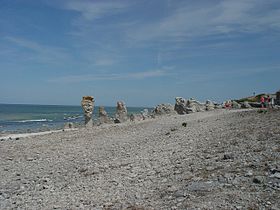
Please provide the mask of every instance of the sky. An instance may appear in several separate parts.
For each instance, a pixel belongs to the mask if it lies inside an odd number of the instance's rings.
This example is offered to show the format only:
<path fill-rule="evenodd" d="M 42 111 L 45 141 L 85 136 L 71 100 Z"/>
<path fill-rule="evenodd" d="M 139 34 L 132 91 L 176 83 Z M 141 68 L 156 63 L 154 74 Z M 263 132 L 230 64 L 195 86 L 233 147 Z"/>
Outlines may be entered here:
<path fill-rule="evenodd" d="M 255 93 L 273 93 L 280 89 L 280 0 L 120 0 L 0 0 L 0 103 L 52 104 L 79 105 L 83 95 L 94 95 L 96 105 L 115 106 L 117 100 L 124 100 L 127 106 L 154 106 L 161 103 L 175 103 L 175 97 L 194 98 L 203 102 L 208 99 L 219 102 L 249 96 Z"/>

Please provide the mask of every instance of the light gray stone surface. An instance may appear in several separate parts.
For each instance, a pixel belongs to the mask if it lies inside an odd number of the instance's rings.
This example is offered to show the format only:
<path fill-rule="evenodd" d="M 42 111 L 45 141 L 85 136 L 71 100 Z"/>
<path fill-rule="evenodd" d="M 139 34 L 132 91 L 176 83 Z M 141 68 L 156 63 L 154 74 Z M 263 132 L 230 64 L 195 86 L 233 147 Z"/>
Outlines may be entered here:
<path fill-rule="evenodd" d="M 46 135 L 25 137 L 18 140 L 10 140 L 0 141 L 0 209 L 275 209 L 280 209 L 280 193 L 279 164 L 280 158 L 279 141 L 280 137 L 279 124 L 280 110 L 272 110 L 264 114 L 256 111 L 238 110 L 216 110 L 209 112 L 202 112 L 186 115 L 164 115 L 155 119 L 118 124 L 104 125 L 90 129 L 83 128 L 78 130 L 54 133 Z M 186 122 L 186 127 L 181 125 Z"/>

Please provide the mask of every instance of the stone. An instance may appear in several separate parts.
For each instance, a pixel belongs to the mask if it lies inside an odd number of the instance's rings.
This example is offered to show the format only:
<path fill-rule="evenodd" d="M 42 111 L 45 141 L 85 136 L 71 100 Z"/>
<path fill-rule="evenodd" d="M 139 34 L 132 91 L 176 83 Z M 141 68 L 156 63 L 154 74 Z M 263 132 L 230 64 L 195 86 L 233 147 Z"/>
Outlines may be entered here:
<path fill-rule="evenodd" d="M 245 175 L 245 177 L 249 177 L 253 176 L 253 172 L 252 171 L 248 171 Z"/>
<path fill-rule="evenodd" d="M 234 159 L 234 158 L 233 154 L 224 154 L 223 159 L 224 160 Z"/>
<path fill-rule="evenodd" d="M 222 104 L 215 104 L 215 107 L 213 108 L 218 109 L 222 109 L 223 108 Z"/>
<path fill-rule="evenodd" d="M 257 184 L 261 184 L 262 183 L 262 179 L 259 177 L 254 177 L 253 179 L 253 183 Z"/>
<path fill-rule="evenodd" d="M 130 114 L 129 119 L 130 117 L 130 121 L 133 121 L 131 122 L 135 121 L 135 117 L 136 119 L 135 114 Z"/>
<path fill-rule="evenodd" d="M 205 109 L 205 105 L 193 99 L 191 99 L 187 100 L 181 97 L 176 97 L 175 100 L 176 101 L 174 109 L 177 113 L 181 115 L 191 113 L 204 111 Z"/>
<path fill-rule="evenodd" d="M 275 173 L 269 176 L 272 178 L 276 178 L 280 179 L 280 173 L 278 172 Z"/>
<path fill-rule="evenodd" d="M 175 100 L 175 105 L 174 109 L 177 113 L 181 115 L 186 114 L 187 114 L 191 111 L 193 110 L 188 109 L 186 100 L 184 98 L 180 97 L 176 97 Z"/>
<path fill-rule="evenodd" d="M 93 125 L 92 116 L 94 108 L 94 98 L 91 96 L 84 96 L 81 102 L 81 106 L 82 106 L 84 112 L 85 122 L 86 127 L 91 127 Z"/>
<path fill-rule="evenodd" d="M 234 101 L 232 101 L 232 103 L 231 107 L 234 109 L 240 109 L 241 107 L 241 106 L 238 102 Z"/>
<path fill-rule="evenodd" d="M 246 108 L 244 109 L 251 108 L 251 106 L 248 101 L 245 101 L 241 103 L 241 108 Z"/>
<path fill-rule="evenodd" d="M 214 110 L 215 108 L 215 106 L 213 102 L 209 100 L 207 100 L 205 104 L 205 109 L 208 111 Z"/>
<path fill-rule="evenodd" d="M 160 104 L 156 106 L 152 112 L 153 113 L 157 115 L 171 114 L 175 114 L 176 113 L 174 109 L 174 106 L 170 104 Z"/>
<path fill-rule="evenodd" d="M 143 120 L 147 119 L 148 117 L 149 119 L 149 113 L 148 109 L 143 109 L 145 110 L 141 111 L 141 115 Z"/>
<path fill-rule="evenodd" d="M 260 102 L 249 102 L 249 105 L 254 108 L 261 108 L 262 106 Z"/>
<path fill-rule="evenodd" d="M 192 99 L 187 100 L 187 107 L 191 110 L 193 111 L 191 112 L 201 112 L 205 110 L 205 105 L 196 100 L 195 100 L 191 98 Z"/>
<path fill-rule="evenodd" d="M 122 122 L 123 122 L 127 121 L 128 117 L 127 116 L 127 109 L 125 103 L 122 101 L 118 101 L 117 104 L 116 110 L 115 119 L 121 123 Z"/>
<path fill-rule="evenodd" d="M 105 108 L 102 106 L 100 106 L 99 109 L 99 122 L 102 123 L 109 123 L 110 121 L 110 120 L 106 111 L 105 112 Z"/>

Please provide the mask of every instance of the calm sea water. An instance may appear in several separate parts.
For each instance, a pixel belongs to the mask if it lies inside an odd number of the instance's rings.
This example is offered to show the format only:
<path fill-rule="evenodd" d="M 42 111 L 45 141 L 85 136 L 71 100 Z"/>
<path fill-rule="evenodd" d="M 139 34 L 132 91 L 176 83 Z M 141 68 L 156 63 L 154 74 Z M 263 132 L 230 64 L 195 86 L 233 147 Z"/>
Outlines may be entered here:
<path fill-rule="evenodd" d="M 32 105 L 10 104 L 0 104 L 0 133 L 11 132 L 29 132 L 63 128 L 64 124 L 67 122 L 71 122 L 75 123 L 82 124 L 84 119 L 83 116 L 83 112 L 81 106 L 73 106 L 51 105 Z M 146 107 L 127 107 L 128 113 L 140 113 Z M 109 116 L 114 116 L 116 108 L 114 107 L 104 107 Z M 94 119 L 98 114 L 98 107 L 95 107 L 94 112 Z"/>

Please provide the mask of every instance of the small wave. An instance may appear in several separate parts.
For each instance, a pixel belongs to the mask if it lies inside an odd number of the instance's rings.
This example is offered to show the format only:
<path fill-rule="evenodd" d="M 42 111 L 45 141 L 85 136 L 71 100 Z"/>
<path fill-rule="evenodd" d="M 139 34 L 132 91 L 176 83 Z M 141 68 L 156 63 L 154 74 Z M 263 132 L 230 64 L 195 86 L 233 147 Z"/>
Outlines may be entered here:
<path fill-rule="evenodd" d="M 30 122 L 50 122 L 53 120 L 41 119 L 37 119 L 35 120 L 28 120 L 14 121 L 15 122 L 23 123 Z"/>

